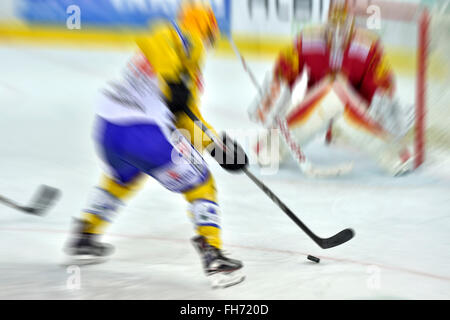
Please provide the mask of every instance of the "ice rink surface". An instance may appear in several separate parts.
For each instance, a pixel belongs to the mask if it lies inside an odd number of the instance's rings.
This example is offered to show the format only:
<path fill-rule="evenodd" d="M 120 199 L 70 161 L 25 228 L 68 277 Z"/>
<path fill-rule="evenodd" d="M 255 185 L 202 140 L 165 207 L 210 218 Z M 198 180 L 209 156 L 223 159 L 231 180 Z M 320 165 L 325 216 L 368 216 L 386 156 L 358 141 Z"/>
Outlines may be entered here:
<path fill-rule="evenodd" d="M 315 143 L 304 150 L 311 160 L 320 164 L 332 164 L 354 160 L 355 168 L 348 176 L 316 180 L 303 176 L 293 161 L 280 168 L 275 174 L 266 175 L 253 165 L 251 169 L 319 236 L 328 237 L 347 227 L 356 230 L 355 238 L 340 247 L 323 250 L 316 245 L 244 175 L 230 175 L 207 157 L 217 183 L 222 211 L 223 237 L 226 251 L 244 262 L 246 281 L 229 289 L 213 290 L 202 272 L 199 257 L 189 242 L 193 234 L 193 228 L 185 212 L 186 206 L 181 196 L 169 192 L 150 179 L 138 195 L 132 199 L 110 228 L 105 239 L 116 247 L 116 252 L 107 263 L 82 267 L 79 271 L 81 288 L 71 287 L 75 270 L 61 265 L 64 258 L 62 249 L 69 232 L 72 217 L 78 217 L 89 192 L 99 179 L 100 167 L 91 138 L 94 97 L 105 82 L 117 78 L 131 53 L 126 51 L 90 51 L 40 48 L 16 45 L 3 45 L 0 49 L 0 194 L 26 204 L 38 185 L 43 183 L 62 189 L 62 198 L 46 217 L 31 216 L 0 205 L 0 299 L 450 299 L 450 171 L 448 158 L 432 159 L 419 170 L 408 176 L 397 178 L 388 177 L 375 166 L 372 160 L 354 151 L 332 148 Z M 245 138 L 254 134 L 256 127 L 248 121 L 246 110 L 256 92 L 236 58 L 211 56 L 207 62 L 205 72 L 205 92 L 202 105 L 205 118 L 219 130 L 227 130 L 249 150 L 252 144 Z M 261 81 L 271 64 L 266 61 L 251 61 L 250 66 Z M 410 100 L 412 80 L 404 79 L 398 84 L 403 99 Z M 322 258 L 319 265 L 305 259 L 308 253 Z"/>

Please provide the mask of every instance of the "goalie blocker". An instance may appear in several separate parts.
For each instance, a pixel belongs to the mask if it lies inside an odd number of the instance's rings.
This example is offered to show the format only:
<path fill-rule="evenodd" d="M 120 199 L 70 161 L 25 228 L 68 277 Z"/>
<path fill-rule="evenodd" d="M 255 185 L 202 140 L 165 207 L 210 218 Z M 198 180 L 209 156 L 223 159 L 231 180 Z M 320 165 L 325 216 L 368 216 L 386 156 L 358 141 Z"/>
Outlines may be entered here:
<path fill-rule="evenodd" d="M 356 93 L 342 76 L 338 76 L 334 79 L 330 76 L 324 79 L 308 92 L 303 101 L 285 117 L 292 135 L 301 147 L 311 141 L 316 135 L 324 132 L 331 126 L 331 143 L 339 145 L 350 145 L 367 154 L 376 160 L 380 167 L 393 176 L 405 174 L 413 169 L 413 161 L 407 148 L 402 141 L 403 137 L 413 124 L 413 107 L 399 104 L 396 100 L 384 95 L 375 96 L 370 106 Z M 288 153 L 284 144 L 279 143 L 280 133 L 276 130 L 270 130 L 265 138 L 259 141 L 256 152 L 257 152 L 259 164 L 268 164 L 272 161 L 283 161 Z M 274 108 L 267 108 L 265 100 L 258 101 L 249 111 L 253 120 L 262 124 L 266 127 L 270 127 L 274 112 L 281 118 L 287 106 L 280 107 L 278 101 L 291 101 L 283 97 L 276 98 L 280 92 L 270 92 L 268 96 L 275 97 L 276 102 Z M 261 117 L 262 113 L 266 117 Z"/>

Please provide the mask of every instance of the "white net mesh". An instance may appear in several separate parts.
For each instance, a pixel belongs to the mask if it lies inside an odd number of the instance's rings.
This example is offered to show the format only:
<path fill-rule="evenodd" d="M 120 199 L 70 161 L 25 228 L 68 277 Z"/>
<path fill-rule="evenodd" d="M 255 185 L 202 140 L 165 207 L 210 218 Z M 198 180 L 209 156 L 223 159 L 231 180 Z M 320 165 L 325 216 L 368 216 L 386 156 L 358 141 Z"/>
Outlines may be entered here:
<path fill-rule="evenodd" d="M 415 1 L 357 0 L 359 15 L 356 20 L 356 25 L 372 29 L 379 34 L 383 42 L 387 54 L 396 75 L 397 94 L 402 102 L 420 104 L 418 96 L 420 77 L 419 60 L 426 62 L 426 70 L 423 83 L 425 90 L 424 109 L 425 113 L 424 128 L 424 135 L 425 159 L 428 153 L 439 154 L 439 151 L 450 151 L 450 65 L 448 57 L 450 50 L 450 0 L 431 0 Z M 426 8 L 429 13 L 429 26 L 426 33 L 428 44 L 426 53 L 422 58 L 419 53 L 424 46 L 419 39 L 419 35 L 424 26 L 423 13 Z M 412 130 L 410 137 L 417 142 L 417 138 Z M 376 20 L 378 14 L 380 20 Z"/>
<path fill-rule="evenodd" d="M 429 41 L 425 58 L 427 67 L 425 77 L 425 148 L 427 152 L 434 152 L 434 154 L 441 150 L 450 150 L 450 131 L 448 127 L 450 122 L 450 66 L 448 55 L 450 48 L 450 10 L 449 1 L 428 1 L 427 6 L 422 5 L 417 7 L 415 19 L 410 21 L 400 21 L 392 20 L 383 22 L 380 33 L 387 46 L 393 52 L 389 52 L 392 58 L 394 68 L 401 77 L 413 77 L 410 81 L 404 78 L 399 79 L 399 94 L 404 99 L 411 100 L 412 96 L 417 104 L 417 80 L 419 76 L 417 67 L 419 58 L 420 44 L 418 40 L 419 29 L 421 24 L 420 15 L 424 8 L 428 8 L 430 13 L 430 22 L 427 35 Z M 399 6 L 394 9 L 400 12 L 403 7 Z M 409 4 L 405 3 L 404 10 L 408 10 Z"/>
<path fill-rule="evenodd" d="M 450 51 L 450 8 L 449 1 L 442 1 L 441 6 L 434 7 L 431 12 L 430 36 L 429 59 L 429 66 L 428 71 L 429 79 L 427 87 L 428 92 L 427 97 L 427 110 L 426 125 L 427 129 L 426 133 L 428 149 L 429 148 L 450 150 L 450 65 L 448 56 Z"/>

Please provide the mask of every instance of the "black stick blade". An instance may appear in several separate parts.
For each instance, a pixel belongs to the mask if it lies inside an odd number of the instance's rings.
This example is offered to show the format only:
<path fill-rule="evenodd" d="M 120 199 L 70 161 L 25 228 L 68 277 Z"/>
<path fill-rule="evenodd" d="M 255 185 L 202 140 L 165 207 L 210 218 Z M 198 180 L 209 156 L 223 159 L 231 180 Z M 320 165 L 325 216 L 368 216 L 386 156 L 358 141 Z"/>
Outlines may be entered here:
<path fill-rule="evenodd" d="M 24 211 L 28 213 L 37 215 L 41 215 L 45 214 L 46 210 L 54 204 L 61 194 L 60 190 L 46 185 L 41 185 L 37 191 L 29 206 L 23 208 Z"/>
<path fill-rule="evenodd" d="M 344 230 L 329 238 L 323 239 L 320 241 L 319 246 L 324 249 L 326 249 L 334 247 L 342 244 L 350 240 L 354 237 L 355 233 L 353 229 L 349 228 Z"/>

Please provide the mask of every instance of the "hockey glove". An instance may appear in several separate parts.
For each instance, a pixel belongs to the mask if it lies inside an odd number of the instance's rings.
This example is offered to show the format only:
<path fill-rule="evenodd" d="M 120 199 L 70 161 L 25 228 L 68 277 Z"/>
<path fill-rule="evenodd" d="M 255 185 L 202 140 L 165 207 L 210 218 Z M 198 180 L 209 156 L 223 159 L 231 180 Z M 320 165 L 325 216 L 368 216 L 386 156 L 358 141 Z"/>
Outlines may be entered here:
<path fill-rule="evenodd" d="M 166 82 L 171 92 L 171 99 L 164 98 L 168 107 L 174 114 L 180 111 L 182 111 L 184 106 L 187 106 L 188 101 L 191 96 L 191 93 L 189 89 L 186 85 L 183 81 L 180 82 Z"/>
<path fill-rule="evenodd" d="M 247 167 L 248 163 L 248 158 L 245 152 L 240 145 L 225 134 L 222 134 L 222 145 L 214 144 L 214 146 L 210 152 L 212 157 L 218 162 L 221 167 L 228 171 L 233 171 L 231 172 L 239 171 Z"/>

